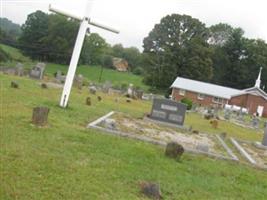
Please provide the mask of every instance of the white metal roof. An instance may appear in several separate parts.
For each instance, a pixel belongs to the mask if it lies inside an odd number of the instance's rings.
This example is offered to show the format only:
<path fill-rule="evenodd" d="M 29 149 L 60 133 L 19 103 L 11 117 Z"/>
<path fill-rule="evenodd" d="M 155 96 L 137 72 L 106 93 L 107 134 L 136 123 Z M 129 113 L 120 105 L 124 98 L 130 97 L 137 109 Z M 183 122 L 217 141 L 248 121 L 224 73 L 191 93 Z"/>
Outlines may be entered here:
<path fill-rule="evenodd" d="M 175 81 L 173 83 L 171 87 L 172 88 L 176 88 L 183 89 L 189 91 L 195 92 L 208 95 L 226 99 L 230 99 L 231 97 L 232 96 L 237 94 L 241 92 L 241 90 L 225 87 L 209 83 L 207 83 L 199 81 L 192 80 L 180 77 L 177 77 Z"/>
<path fill-rule="evenodd" d="M 267 93 L 266 93 L 261 89 L 258 87 L 254 87 L 256 86 L 249 88 L 243 90 L 239 93 L 232 96 L 237 96 L 247 94 L 256 95 L 254 96 L 259 96 L 263 97 L 266 101 L 267 99 Z"/>

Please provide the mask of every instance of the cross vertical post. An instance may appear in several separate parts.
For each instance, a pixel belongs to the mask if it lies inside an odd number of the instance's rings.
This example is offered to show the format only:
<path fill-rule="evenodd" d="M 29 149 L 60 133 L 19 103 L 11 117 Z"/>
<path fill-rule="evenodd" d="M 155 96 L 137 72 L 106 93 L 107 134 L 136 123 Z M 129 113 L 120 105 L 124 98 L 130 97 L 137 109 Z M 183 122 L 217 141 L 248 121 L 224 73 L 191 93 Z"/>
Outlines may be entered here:
<path fill-rule="evenodd" d="M 68 71 L 67 73 L 65 82 L 60 102 L 60 106 L 64 108 L 68 105 L 69 96 L 71 91 L 72 86 L 76 70 L 79 59 L 86 33 L 89 28 L 89 24 L 108 31 L 116 33 L 120 33 L 118 31 L 111 28 L 92 21 L 90 18 L 85 16 L 83 17 L 78 16 L 61 10 L 56 8 L 52 8 L 50 4 L 49 6 L 49 10 L 56 13 L 69 17 L 73 18 L 80 21 L 80 25 L 78 33 L 73 51 Z M 86 8 L 86 12 L 90 11 L 89 10 L 89 3 L 88 3 Z M 89 13 L 84 13 L 87 14 Z"/>
<path fill-rule="evenodd" d="M 86 19 L 85 17 L 81 23 L 74 48 L 71 59 L 68 72 L 67 73 L 65 82 L 61 98 L 60 102 L 60 106 L 65 108 L 67 105 L 70 93 L 74 78 L 76 70 L 80 55 L 83 44 L 88 27 L 88 24 Z"/>

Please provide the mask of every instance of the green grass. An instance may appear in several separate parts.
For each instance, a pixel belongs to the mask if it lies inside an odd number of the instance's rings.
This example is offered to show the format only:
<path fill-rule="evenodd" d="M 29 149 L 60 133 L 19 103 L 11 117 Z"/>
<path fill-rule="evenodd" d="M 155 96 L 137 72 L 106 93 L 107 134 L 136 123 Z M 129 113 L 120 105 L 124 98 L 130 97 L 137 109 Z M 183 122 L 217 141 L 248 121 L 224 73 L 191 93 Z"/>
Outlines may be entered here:
<path fill-rule="evenodd" d="M 82 65 L 77 67 L 77 71 L 76 74 L 82 74 L 85 78 L 88 81 L 96 83 L 103 83 L 107 81 L 111 82 L 114 85 L 120 86 L 123 84 L 132 84 L 137 87 L 139 87 L 148 92 L 149 87 L 142 82 L 143 78 L 128 72 L 119 72 L 115 70 L 111 69 L 103 68 L 102 75 L 101 74 L 101 66 L 88 66 Z M 22 54 L 18 49 L 2 44 L 0 44 L 0 47 L 11 56 L 13 60 L 8 62 L 2 63 L 0 61 L 0 65 L 11 67 L 15 67 L 18 62 L 20 62 L 24 64 L 25 69 L 30 69 L 39 61 L 33 61 L 27 57 Z M 54 74 L 59 70 L 66 74 L 68 69 L 68 65 L 64 65 L 49 63 L 48 63 L 44 74 L 50 78 L 53 78 Z"/>
<path fill-rule="evenodd" d="M 145 90 L 148 90 L 148 86 L 143 83 L 142 81 L 142 77 L 133 74 L 128 72 L 119 72 L 115 70 L 111 69 L 103 68 L 102 77 L 101 74 L 101 67 L 99 66 L 90 66 L 80 65 L 82 66 L 78 66 L 76 74 L 81 74 L 88 80 L 96 83 L 100 82 L 103 83 L 107 81 L 110 81 L 113 85 L 130 84 L 130 83 L 142 88 Z M 46 68 L 46 74 L 51 77 L 59 70 L 63 72 L 65 75 L 67 72 L 68 66 L 48 63 L 47 67 Z M 101 76 L 101 81 L 100 79 Z"/>
<path fill-rule="evenodd" d="M 4 45 L 5 44 L 0 44 L 0 48 L 1 48 L 12 57 L 13 61 L 13 62 L 8 63 L 12 65 L 13 65 L 17 63 L 18 62 L 28 63 L 32 60 L 22 54 L 19 50 L 10 46 Z"/>
<path fill-rule="evenodd" d="M 97 102 L 96 97 L 92 96 L 92 106 L 85 106 L 85 99 L 88 95 L 86 88 L 81 91 L 73 89 L 70 99 L 70 108 L 62 109 L 57 106 L 60 97 L 61 91 L 57 89 L 41 89 L 37 81 L 19 77 L 13 77 L 0 74 L 1 85 L 0 148 L 0 198 L 5 200 L 14 199 L 93 199 L 107 200 L 114 199 L 146 199 L 139 193 L 139 182 L 144 181 L 153 181 L 160 184 L 164 199 L 265 199 L 267 195 L 267 172 L 233 162 L 213 159 L 207 157 L 188 154 L 184 154 L 181 162 L 177 162 L 164 156 L 164 149 L 151 144 L 105 134 L 95 130 L 85 128 L 86 124 L 112 110 L 116 110 L 127 113 L 135 117 L 140 117 L 151 108 L 150 102 L 135 101 L 128 103 L 122 98 L 119 104 L 114 101 L 114 97 L 102 94 L 103 102 Z M 49 119 L 49 126 L 42 128 L 37 128 L 30 123 L 33 107 L 42 105 L 50 108 Z M 10 89 L 10 80 L 16 80 L 20 85 L 20 89 Z M 196 124 L 201 122 L 200 118 L 190 114 L 187 118 Z"/>
<path fill-rule="evenodd" d="M 241 139 L 255 141 L 261 141 L 262 139 L 262 134 L 259 130 L 255 130 L 241 127 L 241 126 L 236 125 L 227 121 L 219 121 L 219 124 L 217 129 L 212 128 L 211 123 L 210 125 L 210 120 L 205 120 L 200 114 L 194 113 L 188 113 L 185 120 L 185 124 L 192 125 L 192 129 L 197 130 L 201 132 L 206 132 L 210 133 L 219 134 L 223 132 L 226 132 L 228 137 L 235 137 Z"/>

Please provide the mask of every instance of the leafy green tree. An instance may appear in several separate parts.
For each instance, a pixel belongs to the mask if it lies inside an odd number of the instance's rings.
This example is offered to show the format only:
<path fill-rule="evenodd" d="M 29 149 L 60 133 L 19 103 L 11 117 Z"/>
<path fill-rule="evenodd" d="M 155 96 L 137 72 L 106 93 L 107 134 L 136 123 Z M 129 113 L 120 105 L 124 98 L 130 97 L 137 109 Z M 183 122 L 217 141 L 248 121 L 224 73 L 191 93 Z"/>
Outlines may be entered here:
<path fill-rule="evenodd" d="M 123 58 L 124 54 L 124 49 L 122 45 L 123 44 L 115 44 L 112 48 L 112 56 L 116 57 Z"/>
<path fill-rule="evenodd" d="M 68 19 L 67 18 L 60 15 L 54 14 L 48 16 L 48 34 L 41 39 L 41 41 L 44 45 L 45 49 L 44 48 L 43 54 L 45 54 L 46 60 L 48 60 L 51 62 L 55 62 L 64 64 L 68 64 L 70 60 L 72 53 L 79 26 L 79 24 L 77 21 Z"/>
<path fill-rule="evenodd" d="M 173 14 L 162 18 L 160 23 L 155 25 L 154 28 L 144 40 L 143 44 L 146 62 L 145 67 L 145 82 L 156 88 L 168 88 L 170 85 L 177 76 L 181 76 L 194 79 L 208 81 L 212 76 L 212 62 L 211 58 L 212 52 L 207 42 L 208 36 L 208 31 L 204 24 L 196 19 L 186 15 Z"/>
<path fill-rule="evenodd" d="M 81 55 L 81 62 L 85 64 L 94 65 L 101 65 L 103 56 L 105 53 L 105 49 L 108 48 L 108 44 L 106 43 L 105 39 L 100 36 L 100 35 L 96 33 L 92 33 L 87 37 L 86 37 Z"/>
<path fill-rule="evenodd" d="M 43 60 L 44 59 L 43 54 L 44 49 L 42 39 L 46 36 L 48 35 L 48 15 L 40 10 L 28 15 L 26 22 L 22 26 L 22 33 L 19 39 L 19 41 L 21 48 L 24 52 L 24 53 L 28 55 L 32 58 L 35 59 L 39 59 Z"/>
<path fill-rule="evenodd" d="M 226 55 L 225 59 L 225 63 L 223 63 L 223 69 L 220 80 L 223 85 L 235 88 L 243 88 L 245 84 L 247 81 L 247 72 L 248 74 L 247 68 L 244 64 L 244 61 L 247 57 L 247 53 L 245 45 L 246 40 L 242 37 L 244 33 L 242 29 L 235 29 L 231 36 L 222 49 Z"/>
<path fill-rule="evenodd" d="M 133 70 L 134 72 L 134 69 L 138 67 L 140 68 L 141 64 L 142 66 L 141 62 L 142 60 L 140 51 L 136 48 L 134 47 L 130 47 L 128 48 L 124 48 L 123 58 L 127 61 L 129 66 L 132 72 Z"/>
<path fill-rule="evenodd" d="M 1 42 L 12 46 L 16 46 L 16 41 L 19 36 L 21 33 L 21 29 L 20 25 L 14 23 L 8 19 L 6 18 L 0 18 L 0 29 L 7 34 L 3 35 L 2 36 Z"/>
<path fill-rule="evenodd" d="M 223 46 L 229 39 L 234 31 L 234 28 L 227 24 L 221 23 L 214 25 L 209 28 L 209 33 L 208 42 L 210 45 L 217 46 Z"/>

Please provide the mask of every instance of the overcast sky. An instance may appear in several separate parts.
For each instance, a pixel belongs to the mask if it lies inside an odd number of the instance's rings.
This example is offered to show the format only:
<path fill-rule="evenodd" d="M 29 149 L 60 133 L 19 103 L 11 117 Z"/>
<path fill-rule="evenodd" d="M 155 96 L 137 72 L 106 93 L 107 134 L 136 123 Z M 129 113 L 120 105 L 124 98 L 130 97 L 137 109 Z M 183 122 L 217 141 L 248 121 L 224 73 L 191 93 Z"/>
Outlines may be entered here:
<path fill-rule="evenodd" d="M 157 22 L 158 24 L 160 19 L 168 14 L 174 13 L 191 15 L 192 17 L 197 18 L 208 26 L 216 24 L 220 22 L 227 23 L 235 27 L 241 27 L 245 32 L 245 36 L 249 38 L 260 38 L 267 41 L 267 0 L 89 0 L 91 7 L 90 11 L 86 15 L 98 22 L 120 30 L 120 34 L 115 34 L 92 27 L 90 32 L 96 32 L 106 39 L 107 42 L 111 44 L 122 43 L 124 47 L 135 46 L 142 50 L 142 44 L 143 38 L 147 36 Z M 1 17 L 5 17 L 13 21 L 14 23 L 23 24 L 26 19 L 28 14 L 37 10 L 41 10 L 48 13 L 48 6 L 51 4 L 62 9 L 81 16 L 85 15 L 85 8 L 88 0 L 72 0 L 74 1 L 60 0 L 0 0 L 0 13 Z"/>

